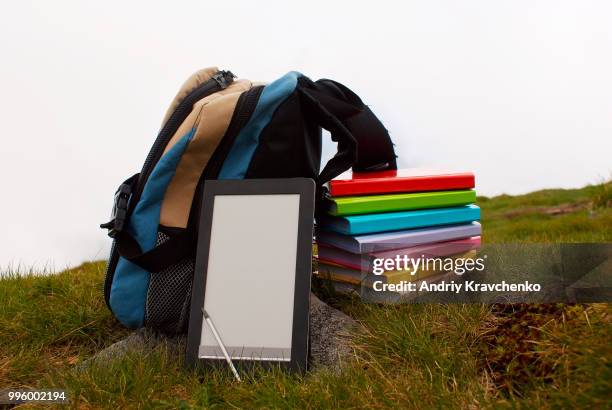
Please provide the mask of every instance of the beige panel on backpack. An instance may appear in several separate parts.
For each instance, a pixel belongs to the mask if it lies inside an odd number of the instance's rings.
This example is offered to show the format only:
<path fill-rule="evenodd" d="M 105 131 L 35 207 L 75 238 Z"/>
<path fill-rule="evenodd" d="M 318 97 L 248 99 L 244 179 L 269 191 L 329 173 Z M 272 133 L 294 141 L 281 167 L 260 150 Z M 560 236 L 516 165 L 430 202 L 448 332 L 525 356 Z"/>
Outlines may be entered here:
<path fill-rule="evenodd" d="M 165 193 L 161 209 L 160 222 L 161 226 L 183 228 L 187 227 L 188 220 L 191 207 L 199 179 L 213 153 L 225 134 L 229 125 L 238 100 L 241 94 L 252 87 L 252 83 L 247 80 L 239 80 L 234 82 L 225 89 L 210 95 L 202 99 L 195 104 L 192 111 L 179 128 L 166 147 L 165 153 L 183 136 L 195 128 L 195 133 L 181 158 L 174 175 Z M 205 78 L 205 74 L 198 76 L 197 81 Z M 191 79 L 186 82 L 192 88 L 198 85 L 191 86 Z M 183 92 L 178 93 L 184 96 Z"/>

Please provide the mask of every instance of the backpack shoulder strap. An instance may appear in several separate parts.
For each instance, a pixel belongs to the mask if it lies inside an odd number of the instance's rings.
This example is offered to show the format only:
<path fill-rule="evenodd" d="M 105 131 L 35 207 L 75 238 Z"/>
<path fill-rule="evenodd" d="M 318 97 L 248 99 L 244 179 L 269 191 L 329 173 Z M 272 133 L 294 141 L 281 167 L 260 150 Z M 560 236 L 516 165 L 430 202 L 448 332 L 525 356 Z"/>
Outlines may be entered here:
<path fill-rule="evenodd" d="M 329 131 L 331 135 L 331 139 L 337 143 L 337 151 L 334 157 L 328 161 L 328 162 L 320 173 L 316 182 L 318 189 L 326 182 L 332 179 L 348 169 L 355 163 L 357 156 L 357 142 L 351 133 L 338 118 L 326 108 L 316 94 L 309 89 L 300 87 L 298 89 L 302 100 L 306 115 L 319 126 Z M 348 109 L 351 107 L 344 107 Z"/>
<path fill-rule="evenodd" d="M 392 169 L 397 169 L 396 158 L 393 142 L 386 128 L 371 110 L 352 90 L 340 83 L 327 79 L 322 79 L 313 83 L 308 89 L 313 97 L 317 99 L 324 108 L 337 118 L 351 134 L 357 142 L 357 156 L 355 162 L 351 165 L 354 171 L 362 171 Z"/>
<path fill-rule="evenodd" d="M 321 80 L 314 82 L 303 76 L 298 83 L 298 89 L 303 103 L 304 113 L 309 119 L 330 132 L 332 140 L 337 142 L 337 151 L 335 155 L 325 166 L 318 176 L 317 181 L 317 198 L 323 198 L 323 184 L 329 181 L 352 167 L 356 171 L 396 169 L 396 159 L 393 144 L 387 131 L 382 124 L 356 94 L 342 84 L 329 80 Z"/>

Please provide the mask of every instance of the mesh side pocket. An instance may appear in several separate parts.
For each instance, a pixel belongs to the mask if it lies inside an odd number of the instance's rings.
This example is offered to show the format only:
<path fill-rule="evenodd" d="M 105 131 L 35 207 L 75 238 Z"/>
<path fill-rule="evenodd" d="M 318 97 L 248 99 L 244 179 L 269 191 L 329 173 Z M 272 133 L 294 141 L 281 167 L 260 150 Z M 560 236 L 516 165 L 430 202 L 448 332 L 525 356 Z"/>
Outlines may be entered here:
<path fill-rule="evenodd" d="M 194 270 L 194 258 L 186 258 L 162 271 L 151 274 L 147 296 L 145 319 L 146 326 L 165 333 L 182 333 L 187 329 L 190 305 L 191 292 Z M 169 236 L 162 232 L 157 233 L 157 246 L 168 240 Z"/>

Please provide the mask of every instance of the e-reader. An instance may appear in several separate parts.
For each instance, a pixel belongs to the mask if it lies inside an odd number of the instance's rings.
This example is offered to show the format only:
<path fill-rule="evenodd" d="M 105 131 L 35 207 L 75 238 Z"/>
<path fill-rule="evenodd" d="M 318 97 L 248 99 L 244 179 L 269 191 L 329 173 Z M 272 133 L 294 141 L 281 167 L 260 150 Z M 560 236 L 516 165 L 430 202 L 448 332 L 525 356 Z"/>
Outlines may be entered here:
<path fill-rule="evenodd" d="M 186 357 L 187 364 L 192 366 L 201 361 L 211 364 L 225 362 L 229 358 L 239 368 L 248 363 L 277 364 L 292 370 L 303 371 L 307 368 L 310 287 L 315 190 L 314 180 L 305 178 L 285 179 L 213 180 L 205 182 L 202 198 L 195 271 L 192 293 Z"/>

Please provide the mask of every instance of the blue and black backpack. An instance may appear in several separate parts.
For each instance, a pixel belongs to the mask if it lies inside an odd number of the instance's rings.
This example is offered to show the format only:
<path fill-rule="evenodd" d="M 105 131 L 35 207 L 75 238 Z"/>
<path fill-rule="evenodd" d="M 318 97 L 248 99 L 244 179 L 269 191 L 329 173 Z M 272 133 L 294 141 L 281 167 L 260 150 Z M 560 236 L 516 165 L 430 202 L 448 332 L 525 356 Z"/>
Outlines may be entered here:
<path fill-rule="evenodd" d="M 319 198 L 323 196 L 325 183 L 352 167 L 356 171 L 396 169 L 396 158 L 392 142 L 386 129 L 359 97 L 345 86 L 334 81 L 325 79 L 313 81 L 298 72 L 291 72 L 266 85 L 235 78 L 231 72 L 209 67 L 192 75 L 181 88 L 169 107 L 159 132 L 140 172 L 126 180 L 116 192 L 111 221 L 102 225 L 114 239 L 104 284 L 104 295 L 107 305 L 120 322 L 131 328 L 146 326 L 167 333 L 186 332 L 194 268 L 197 231 L 203 185 L 210 179 L 277 178 L 306 177 L 316 180 Z M 337 152 L 321 171 L 322 127 L 330 132 L 332 140 L 337 142 Z"/>

